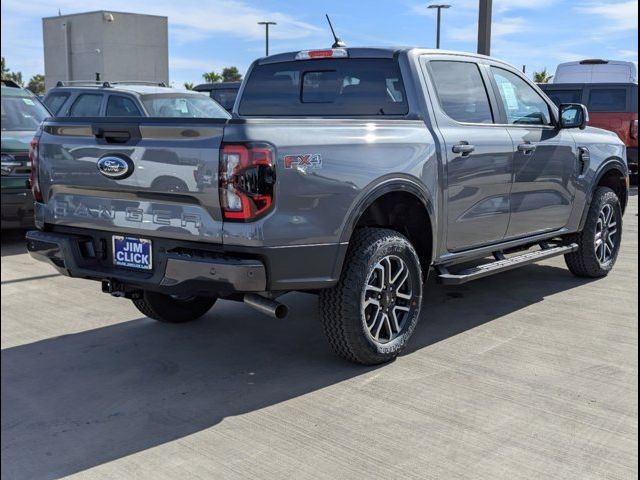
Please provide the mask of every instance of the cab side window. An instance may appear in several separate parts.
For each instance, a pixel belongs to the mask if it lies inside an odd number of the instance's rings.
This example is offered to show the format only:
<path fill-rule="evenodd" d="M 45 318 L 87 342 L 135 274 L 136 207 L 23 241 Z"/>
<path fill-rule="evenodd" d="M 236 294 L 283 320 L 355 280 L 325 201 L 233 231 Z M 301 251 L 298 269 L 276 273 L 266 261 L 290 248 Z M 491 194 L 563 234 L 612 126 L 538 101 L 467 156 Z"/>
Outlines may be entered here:
<path fill-rule="evenodd" d="M 137 117 L 141 116 L 139 109 L 131 99 L 123 96 L 114 95 L 110 95 L 108 99 L 106 110 L 106 116 L 111 117 L 111 116 L 124 117 Z"/>
<path fill-rule="evenodd" d="M 500 99 L 505 109 L 508 124 L 521 125 L 551 125 L 551 120 L 549 106 L 539 94 L 525 81 L 516 74 L 500 68 L 491 66 L 491 73 L 496 83 Z"/>
<path fill-rule="evenodd" d="M 45 98 L 43 102 L 54 115 L 57 115 L 68 98 L 70 94 L 65 92 L 52 92 Z"/>
<path fill-rule="evenodd" d="M 587 107 L 590 111 L 599 112 L 624 112 L 628 110 L 627 105 L 627 91 L 626 87 L 614 88 L 598 88 L 592 86 L 589 96 Z"/>
<path fill-rule="evenodd" d="M 103 97 L 101 94 L 82 94 L 77 97 L 71 108 L 70 113 L 70 117 L 96 117 L 100 115 L 100 109 Z"/>
<path fill-rule="evenodd" d="M 437 96 L 442 110 L 452 119 L 462 123 L 493 123 L 494 121 L 487 91 L 478 66 L 474 63 L 455 61 L 430 61 L 429 65 Z"/>

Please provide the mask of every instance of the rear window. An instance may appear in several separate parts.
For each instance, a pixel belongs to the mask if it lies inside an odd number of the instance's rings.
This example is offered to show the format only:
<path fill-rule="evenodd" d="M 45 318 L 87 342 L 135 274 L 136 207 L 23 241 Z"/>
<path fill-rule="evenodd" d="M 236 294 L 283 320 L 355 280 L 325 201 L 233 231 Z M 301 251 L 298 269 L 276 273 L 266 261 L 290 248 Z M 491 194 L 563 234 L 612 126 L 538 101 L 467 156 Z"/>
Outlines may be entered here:
<path fill-rule="evenodd" d="M 408 114 L 408 105 L 398 65 L 394 59 L 325 59 L 287 62 L 255 66 L 246 84 L 239 108 L 239 114 L 250 116 L 303 116 L 308 115 L 343 116 L 402 115 Z"/>
<path fill-rule="evenodd" d="M 217 102 L 225 109 L 230 110 L 233 106 L 239 89 L 217 89 L 211 91 L 211 97 Z"/>
<path fill-rule="evenodd" d="M 582 90 L 578 89 L 573 89 L 551 90 L 543 88 L 543 90 L 552 101 L 558 106 L 561 104 L 572 103 L 582 103 Z"/>
<path fill-rule="evenodd" d="M 1 131 L 23 131 L 36 130 L 43 119 L 49 116 L 49 113 L 43 105 L 37 100 L 30 96 L 18 96 L 14 93 L 20 93 L 20 89 L 14 89 L 18 91 L 6 95 L 3 87 L 1 101 Z"/>
<path fill-rule="evenodd" d="M 590 90 L 587 108 L 591 111 L 598 112 L 625 112 L 627 109 L 627 89 L 623 87 L 619 88 L 594 88 Z"/>

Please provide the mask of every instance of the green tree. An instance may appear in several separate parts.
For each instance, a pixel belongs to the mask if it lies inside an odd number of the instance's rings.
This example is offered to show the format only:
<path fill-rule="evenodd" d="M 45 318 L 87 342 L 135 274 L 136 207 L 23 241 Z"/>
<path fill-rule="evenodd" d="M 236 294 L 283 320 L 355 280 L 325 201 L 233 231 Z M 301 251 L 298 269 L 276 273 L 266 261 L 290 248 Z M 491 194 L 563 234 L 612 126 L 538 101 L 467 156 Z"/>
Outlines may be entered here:
<path fill-rule="evenodd" d="M 193 90 L 194 86 L 194 83 L 192 82 L 184 82 L 184 88 L 188 90 Z"/>
<path fill-rule="evenodd" d="M 216 83 L 221 81 L 223 77 L 219 74 L 213 71 L 209 72 L 205 72 L 202 76 L 207 83 Z"/>
<path fill-rule="evenodd" d="M 6 75 L 10 72 L 8 68 L 6 66 L 6 62 L 4 57 L 1 57 L 1 77 L 4 79 Z"/>
<path fill-rule="evenodd" d="M 7 79 L 12 80 L 22 86 L 23 85 L 22 72 L 11 72 L 9 68 L 6 65 L 5 57 L 1 57 L 1 67 L 0 65 L 2 79 Z"/>
<path fill-rule="evenodd" d="M 236 82 L 242 80 L 242 75 L 234 65 L 230 67 L 225 67 L 222 71 L 221 75 L 222 77 L 222 81 L 227 82 Z"/>
<path fill-rule="evenodd" d="M 45 92 L 45 79 L 44 75 L 40 74 L 35 74 L 37 75 L 32 76 L 27 85 L 27 89 L 28 89 L 37 95 L 43 95 Z"/>
<path fill-rule="evenodd" d="M 7 74 L 6 78 L 10 79 L 14 81 L 21 86 L 24 84 L 21 72 L 11 72 Z"/>
<path fill-rule="evenodd" d="M 553 75 L 550 75 L 546 68 L 546 66 L 542 71 L 533 73 L 533 78 L 534 82 L 539 83 L 547 83 L 552 79 Z"/>

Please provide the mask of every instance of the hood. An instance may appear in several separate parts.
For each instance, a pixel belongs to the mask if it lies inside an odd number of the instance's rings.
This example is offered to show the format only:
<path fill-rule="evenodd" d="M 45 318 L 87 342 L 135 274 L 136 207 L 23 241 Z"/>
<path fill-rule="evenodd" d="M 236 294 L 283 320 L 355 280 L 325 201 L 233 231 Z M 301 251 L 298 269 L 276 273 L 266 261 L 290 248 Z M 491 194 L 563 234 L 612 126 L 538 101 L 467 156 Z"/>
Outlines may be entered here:
<path fill-rule="evenodd" d="M 594 134 L 598 134 L 608 136 L 617 139 L 620 143 L 621 141 L 617 134 L 614 132 L 597 127 L 587 125 L 583 131 L 589 133 Z"/>
<path fill-rule="evenodd" d="M 2 153 L 19 152 L 29 151 L 29 143 L 35 134 L 35 131 L 3 131 L 1 137 L 1 149 Z"/>

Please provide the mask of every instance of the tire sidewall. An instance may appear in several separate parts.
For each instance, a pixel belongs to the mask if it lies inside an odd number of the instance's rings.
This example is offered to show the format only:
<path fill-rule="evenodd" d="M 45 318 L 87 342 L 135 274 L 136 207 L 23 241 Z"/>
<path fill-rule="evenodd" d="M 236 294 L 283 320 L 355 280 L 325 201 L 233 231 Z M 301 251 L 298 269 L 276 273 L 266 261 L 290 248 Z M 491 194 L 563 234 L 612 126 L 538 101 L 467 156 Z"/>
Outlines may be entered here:
<path fill-rule="evenodd" d="M 585 243 L 582 248 L 588 249 L 590 263 L 603 274 L 606 274 L 612 270 L 615 264 L 620 251 L 623 231 L 623 217 L 620 203 L 615 193 L 609 189 L 600 189 L 597 193 L 597 200 L 592 204 L 591 217 L 588 223 L 588 234 L 584 239 Z M 618 227 L 618 236 L 614 252 L 611 260 L 605 264 L 600 263 L 595 253 L 594 246 L 598 217 L 604 205 L 609 205 L 613 207 Z"/>
<path fill-rule="evenodd" d="M 399 235 L 391 241 L 385 240 L 378 241 L 371 245 L 366 270 L 360 273 L 360 296 L 358 300 L 358 309 L 355 313 L 360 322 L 361 338 L 366 347 L 372 354 L 388 359 L 395 356 L 405 347 L 417 324 L 421 309 L 423 284 L 419 260 L 416 252 L 408 241 Z M 390 342 L 382 344 L 375 342 L 370 336 L 367 330 L 364 316 L 361 309 L 361 303 L 363 292 L 374 266 L 383 258 L 390 255 L 397 256 L 403 260 L 410 272 L 413 295 L 411 302 L 410 316 L 406 320 L 401 333 Z"/>

